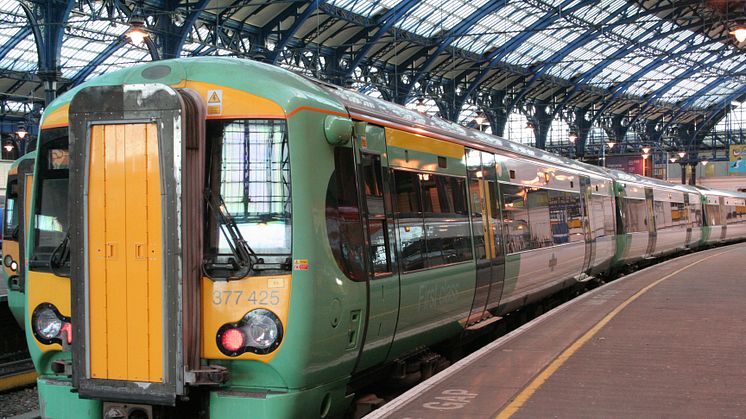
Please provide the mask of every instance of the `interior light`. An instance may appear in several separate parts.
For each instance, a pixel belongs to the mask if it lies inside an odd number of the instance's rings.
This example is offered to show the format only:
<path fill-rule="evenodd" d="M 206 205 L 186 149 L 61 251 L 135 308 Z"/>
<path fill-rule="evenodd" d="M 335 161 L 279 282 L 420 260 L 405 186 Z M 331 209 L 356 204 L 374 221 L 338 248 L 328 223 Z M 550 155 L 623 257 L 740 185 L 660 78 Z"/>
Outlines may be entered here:
<path fill-rule="evenodd" d="M 740 27 L 733 30 L 735 31 L 730 32 L 736 39 L 739 43 L 746 41 L 746 27 Z"/>

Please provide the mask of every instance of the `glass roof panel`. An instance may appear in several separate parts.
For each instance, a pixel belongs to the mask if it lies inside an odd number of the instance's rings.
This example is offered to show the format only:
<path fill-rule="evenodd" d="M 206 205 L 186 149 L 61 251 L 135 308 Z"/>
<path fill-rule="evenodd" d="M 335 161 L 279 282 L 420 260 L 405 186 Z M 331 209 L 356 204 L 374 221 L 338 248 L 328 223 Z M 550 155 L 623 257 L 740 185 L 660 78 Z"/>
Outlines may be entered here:
<path fill-rule="evenodd" d="M 38 57 L 36 46 L 33 34 L 30 34 L 21 41 L 0 60 L 0 68 L 9 70 L 25 72 L 35 71 L 37 69 Z"/>
<path fill-rule="evenodd" d="M 536 22 L 544 14 L 541 10 L 527 4 L 515 2 L 511 3 L 484 17 L 467 31 L 465 35 L 455 41 L 454 46 L 481 54 L 488 49 L 497 48 Z"/>
<path fill-rule="evenodd" d="M 707 108 L 714 105 L 719 104 L 729 96 L 744 86 L 742 82 L 734 81 L 728 81 L 717 86 L 706 92 L 702 92 L 699 98 L 694 101 L 692 107 L 701 109 L 703 108 Z"/>
<path fill-rule="evenodd" d="M 557 52 L 566 47 L 581 35 L 580 31 L 573 27 L 567 28 L 559 27 L 552 30 L 542 31 L 533 35 L 514 52 L 505 57 L 505 62 L 522 66 L 527 66 L 547 59 Z M 560 65 L 563 63 L 549 63 L 553 65 Z"/>
<path fill-rule="evenodd" d="M 25 72 L 34 71 L 37 69 L 38 57 L 34 37 L 30 34 L 18 42 L 15 47 L 6 54 L 0 61 L 0 69 Z M 2 13 L 0 20 L 0 45 L 6 45 L 27 27 L 28 21 L 26 16 L 17 0 L 0 0 L 0 13 Z"/>
<path fill-rule="evenodd" d="M 450 30 L 457 24 L 464 20 L 480 7 L 485 4 L 488 0 L 474 0 L 470 1 L 462 0 L 421 0 L 420 4 L 413 9 L 408 15 L 394 26 L 424 36 L 431 36 L 436 33 Z"/>
<path fill-rule="evenodd" d="M 332 0 L 328 2 L 333 5 L 349 11 L 367 18 L 381 13 L 392 8 L 402 1 L 400 0 L 382 0 L 378 1 L 362 0 Z"/>

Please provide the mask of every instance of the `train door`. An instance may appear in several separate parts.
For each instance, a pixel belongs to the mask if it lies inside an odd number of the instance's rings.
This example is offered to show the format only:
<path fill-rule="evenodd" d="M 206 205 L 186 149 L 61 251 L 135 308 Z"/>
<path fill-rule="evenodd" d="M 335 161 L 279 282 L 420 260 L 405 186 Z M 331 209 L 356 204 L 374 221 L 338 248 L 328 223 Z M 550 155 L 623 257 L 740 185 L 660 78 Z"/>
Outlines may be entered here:
<path fill-rule="evenodd" d="M 686 223 L 686 231 L 685 248 L 691 247 L 692 243 L 692 215 L 689 210 L 690 206 L 689 193 L 683 193 L 684 201 L 684 215 L 685 213 L 687 218 Z"/>
<path fill-rule="evenodd" d="M 502 226 L 498 200 L 499 193 L 496 178 L 495 162 L 493 154 L 485 153 L 474 150 L 467 150 L 467 163 L 469 174 L 469 191 L 472 219 L 472 231 L 476 260 L 475 294 L 470 312 L 465 325 L 469 329 L 475 329 L 486 325 L 490 315 L 489 310 L 497 307 L 502 296 L 504 280 L 504 257 L 502 237 Z"/>
<path fill-rule="evenodd" d="M 581 272 L 581 276 L 589 272 L 595 258 L 596 246 L 596 241 L 592 234 L 591 217 L 591 207 L 592 203 L 591 198 L 592 194 L 590 178 L 586 176 L 580 176 L 579 179 L 580 192 L 582 197 L 583 227 L 583 232 L 585 240 L 585 248 L 583 264 Z"/>
<path fill-rule="evenodd" d="M 395 238 L 385 134 L 383 127 L 358 123 L 355 127 L 354 143 L 357 181 L 359 196 L 361 220 L 364 226 L 366 283 L 368 304 L 364 321 L 364 328 L 359 358 L 355 369 L 359 371 L 382 362 L 386 359 L 395 333 L 399 309 L 399 275 L 396 268 L 394 250 Z"/>
<path fill-rule="evenodd" d="M 657 240 L 657 236 L 654 213 L 654 193 L 652 188 L 645 187 L 645 193 L 647 216 L 646 220 L 649 235 L 648 238 L 648 244 L 645 256 L 647 258 L 651 257 L 655 250 Z"/>
<path fill-rule="evenodd" d="M 201 237 L 204 185 L 204 103 L 195 92 L 174 90 L 165 85 L 152 84 L 145 88 L 138 86 L 97 86 L 84 89 L 76 94 L 70 105 L 70 160 L 78 170 L 70 170 L 70 200 L 82 203 L 70 208 L 70 271 L 73 306 L 73 385 L 81 396 L 107 400 L 138 399 L 157 404 L 173 405 L 177 397 L 186 393 L 192 371 L 199 366 L 199 358 L 194 357 L 200 318 L 192 312 L 199 306 L 199 287 L 201 276 L 201 246 L 187 246 L 184 237 Z"/>

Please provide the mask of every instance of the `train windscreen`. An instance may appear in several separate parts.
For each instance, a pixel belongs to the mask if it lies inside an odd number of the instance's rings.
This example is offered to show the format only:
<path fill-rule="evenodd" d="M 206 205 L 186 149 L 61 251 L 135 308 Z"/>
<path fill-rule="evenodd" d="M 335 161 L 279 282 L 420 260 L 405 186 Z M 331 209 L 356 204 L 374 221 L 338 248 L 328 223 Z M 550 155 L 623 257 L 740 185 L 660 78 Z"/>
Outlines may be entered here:
<path fill-rule="evenodd" d="M 213 194 L 219 193 L 224 203 L 224 208 L 231 217 L 241 235 L 251 249 L 263 262 L 256 267 L 263 265 L 275 269 L 286 269 L 290 267 L 291 241 L 291 221 L 290 164 L 286 123 L 282 120 L 232 120 L 228 121 L 209 121 L 207 135 L 210 146 L 210 187 Z M 218 259 L 231 256 L 231 239 L 221 232 L 217 220 L 212 219 L 208 224 L 208 253 Z"/>
<path fill-rule="evenodd" d="M 38 174 L 35 193 L 36 197 L 34 215 L 34 249 L 31 261 L 32 268 L 48 269 L 50 255 L 64 240 L 68 225 L 68 192 L 69 165 L 67 127 L 50 129 L 42 131 L 40 141 L 40 150 L 38 156 Z"/>

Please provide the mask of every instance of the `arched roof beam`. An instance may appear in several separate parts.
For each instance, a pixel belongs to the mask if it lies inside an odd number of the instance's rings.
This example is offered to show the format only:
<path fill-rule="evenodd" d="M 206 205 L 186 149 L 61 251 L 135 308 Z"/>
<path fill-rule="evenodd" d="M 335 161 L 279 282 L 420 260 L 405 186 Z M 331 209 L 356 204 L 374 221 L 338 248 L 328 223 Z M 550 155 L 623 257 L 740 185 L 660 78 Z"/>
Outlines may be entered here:
<path fill-rule="evenodd" d="M 420 0 L 404 0 L 391 9 L 379 19 L 378 24 L 380 27 L 377 31 L 365 44 L 358 52 L 350 63 L 345 73 L 344 78 L 350 77 L 356 68 L 363 60 L 374 45 L 401 19 L 418 4 Z"/>
<path fill-rule="evenodd" d="M 503 7 L 507 6 L 508 2 L 500 2 L 488 1 L 461 22 L 452 28 L 444 34 L 435 52 L 429 55 L 426 61 L 418 68 L 416 73 L 409 84 L 401 95 L 405 98 L 409 96 L 414 86 L 428 71 L 441 54 L 457 39 L 463 36 L 476 24 L 486 16 L 497 11 Z M 412 57 L 404 63 L 404 68 L 418 58 Z M 426 46 L 423 50 L 428 51 Z"/>
<path fill-rule="evenodd" d="M 177 35 L 177 39 L 173 51 L 175 58 L 180 56 L 187 38 L 197 20 L 202 13 L 202 12 L 209 2 L 209 0 L 198 0 L 198 2 L 192 7 L 187 16 L 180 31 Z"/>
<path fill-rule="evenodd" d="M 318 10 L 319 6 L 325 2 L 325 0 L 313 0 L 308 5 L 304 11 L 300 15 L 296 16 L 295 20 L 289 29 L 282 33 L 279 41 L 275 46 L 275 48 L 269 56 L 268 59 L 272 64 L 276 63 L 281 53 L 288 44 L 295 34 L 307 20 L 314 13 Z"/>
<path fill-rule="evenodd" d="M 18 44 L 32 33 L 32 29 L 30 25 L 27 25 L 18 30 L 4 45 L 0 46 L 0 60 L 4 58 L 7 54 L 15 48 Z"/>
<path fill-rule="evenodd" d="M 559 19 L 562 13 L 567 14 L 571 14 L 584 7 L 596 3 L 596 1 L 590 0 L 583 0 L 566 10 L 562 10 L 576 0 L 565 0 L 558 6 L 554 8 L 543 16 L 508 42 L 489 54 L 488 58 L 489 62 L 486 67 L 482 69 L 466 90 L 460 101 L 462 105 L 466 100 L 478 87 L 487 77 L 490 71 L 505 57 L 515 50 L 522 44 L 538 32 L 546 29 L 558 19 Z"/>

